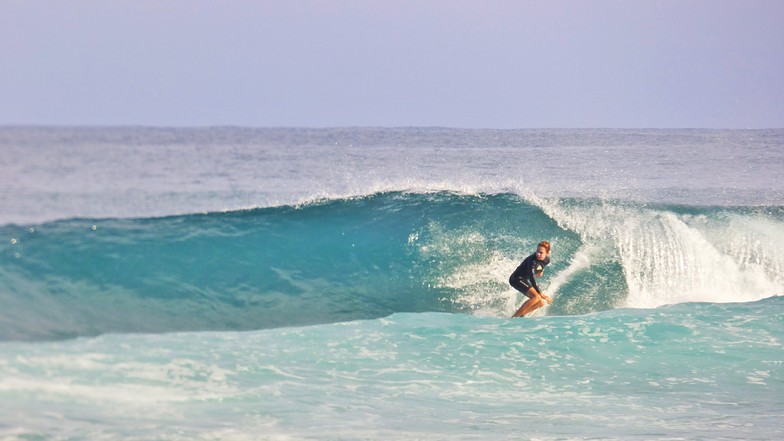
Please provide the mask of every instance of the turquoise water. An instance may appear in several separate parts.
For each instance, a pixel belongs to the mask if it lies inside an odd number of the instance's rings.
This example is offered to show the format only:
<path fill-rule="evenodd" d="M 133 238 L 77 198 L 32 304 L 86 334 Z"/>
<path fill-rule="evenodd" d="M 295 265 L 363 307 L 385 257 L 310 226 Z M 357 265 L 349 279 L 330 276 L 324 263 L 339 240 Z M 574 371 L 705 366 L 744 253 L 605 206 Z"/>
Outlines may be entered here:
<path fill-rule="evenodd" d="M 691 208 L 570 199 L 531 202 L 509 194 L 472 196 L 443 193 L 382 193 L 360 198 L 323 201 L 305 205 L 158 218 L 126 219 L 71 219 L 30 227 L 2 226 L 0 282 L 6 289 L 0 314 L 0 339 L 30 340 L 98 335 L 107 332 L 237 331 L 384 317 L 397 312 L 446 312 L 507 317 L 517 308 L 521 296 L 506 283 L 509 274 L 541 238 L 549 238 L 553 246 L 550 289 L 559 299 L 547 312 L 551 315 L 583 314 L 624 306 L 645 307 L 687 301 L 753 301 L 780 293 L 784 282 L 781 270 L 784 254 L 774 241 L 784 221 L 782 208 Z"/>
<path fill-rule="evenodd" d="M 778 439 L 784 434 L 781 424 L 784 391 L 782 349 L 784 306 L 781 296 L 744 304 L 691 303 L 648 310 L 620 309 L 579 316 L 539 317 L 519 320 L 440 313 L 397 313 L 384 318 L 324 325 L 239 332 L 160 334 L 114 334 L 55 343 L 4 343 L 0 387 L 4 433 L 51 439 L 538 439 Z"/>
<path fill-rule="evenodd" d="M 781 439 L 784 435 L 784 183 L 779 177 L 784 158 L 783 131 L 595 130 L 482 131 L 439 129 L 290 129 L 0 128 L 0 208 L 0 439 L 294 439 L 732 439 Z M 506 283 L 509 275 L 543 238 L 553 242 L 552 260 L 539 284 L 555 301 L 529 318 L 510 320 L 523 298 Z"/>

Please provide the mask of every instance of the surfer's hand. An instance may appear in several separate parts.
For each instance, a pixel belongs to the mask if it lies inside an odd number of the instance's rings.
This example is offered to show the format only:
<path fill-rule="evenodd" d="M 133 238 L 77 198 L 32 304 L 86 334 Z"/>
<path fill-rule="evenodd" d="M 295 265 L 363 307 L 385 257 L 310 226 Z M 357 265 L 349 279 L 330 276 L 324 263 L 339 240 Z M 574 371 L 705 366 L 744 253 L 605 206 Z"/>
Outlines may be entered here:
<path fill-rule="evenodd" d="M 544 294 L 542 294 L 542 297 L 546 300 L 548 304 L 552 304 L 552 298 Z"/>

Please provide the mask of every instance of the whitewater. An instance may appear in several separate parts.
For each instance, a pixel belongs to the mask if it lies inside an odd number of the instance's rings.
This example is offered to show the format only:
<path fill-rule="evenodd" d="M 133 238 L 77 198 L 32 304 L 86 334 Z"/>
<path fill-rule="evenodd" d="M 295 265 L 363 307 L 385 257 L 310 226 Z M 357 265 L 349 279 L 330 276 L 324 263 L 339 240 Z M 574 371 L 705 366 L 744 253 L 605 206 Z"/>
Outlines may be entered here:
<path fill-rule="evenodd" d="M 784 130 L 614 130 L 608 129 L 474 130 L 439 128 L 178 128 L 0 127 L 0 439 L 780 439 L 784 434 L 784 180 Z M 507 284 L 508 276 L 542 239 L 553 243 L 552 262 L 540 284 L 555 302 L 529 318 L 510 319 L 523 297 Z"/>

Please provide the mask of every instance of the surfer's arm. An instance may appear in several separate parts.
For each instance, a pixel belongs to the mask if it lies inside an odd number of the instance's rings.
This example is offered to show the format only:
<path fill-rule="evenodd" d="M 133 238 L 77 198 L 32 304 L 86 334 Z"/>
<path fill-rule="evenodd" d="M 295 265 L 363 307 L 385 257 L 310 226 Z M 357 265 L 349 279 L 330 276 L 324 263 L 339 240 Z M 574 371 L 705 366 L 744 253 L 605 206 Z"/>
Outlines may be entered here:
<path fill-rule="evenodd" d="M 532 280 L 534 287 L 539 294 L 548 304 L 552 304 L 552 298 L 546 295 L 538 286 L 535 281 L 535 278 L 542 277 L 544 272 L 544 268 L 542 268 L 542 271 L 538 272 L 534 272 L 534 280 Z M 549 260 L 548 258 L 548 262 L 549 264 Z"/>
<path fill-rule="evenodd" d="M 533 286 L 532 286 L 536 291 L 548 304 L 552 304 L 552 298 L 548 296 L 540 289 L 536 283 L 534 278 L 534 280 L 531 280 Z M 544 271 L 538 273 L 534 273 L 535 277 L 540 277 L 542 276 Z"/>

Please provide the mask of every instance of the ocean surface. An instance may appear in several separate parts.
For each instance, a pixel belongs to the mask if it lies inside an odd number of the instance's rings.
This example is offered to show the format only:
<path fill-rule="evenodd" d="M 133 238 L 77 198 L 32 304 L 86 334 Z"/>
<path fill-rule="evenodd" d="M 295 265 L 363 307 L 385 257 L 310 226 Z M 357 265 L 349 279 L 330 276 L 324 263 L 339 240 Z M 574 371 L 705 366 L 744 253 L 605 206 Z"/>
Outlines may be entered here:
<path fill-rule="evenodd" d="M 470 130 L 439 128 L 178 128 L 0 127 L 0 440 L 478 440 L 635 439 L 776 440 L 784 436 L 784 130 Z M 506 283 L 510 274 L 541 240 L 552 241 L 551 263 L 538 283 L 555 302 L 523 320 L 509 318 L 524 298 Z"/>

